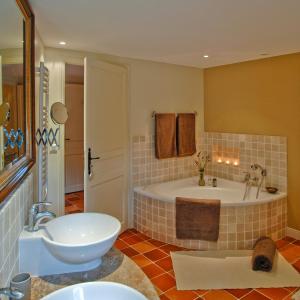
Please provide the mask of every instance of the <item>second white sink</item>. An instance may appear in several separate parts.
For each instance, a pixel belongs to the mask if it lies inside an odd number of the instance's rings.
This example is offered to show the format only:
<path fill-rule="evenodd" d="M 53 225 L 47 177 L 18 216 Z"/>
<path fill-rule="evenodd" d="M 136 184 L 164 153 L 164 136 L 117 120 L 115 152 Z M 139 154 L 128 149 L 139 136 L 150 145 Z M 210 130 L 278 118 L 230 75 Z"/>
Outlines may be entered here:
<path fill-rule="evenodd" d="M 64 216 L 54 219 L 45 224 L 45 228 L 43 236 L 43 241 L 50 252 L 57 258 L 67 263 L 76 264 L 88 263 L 96 259 L 100 259 L 104 254 L 108 252 L 116 240 L 121 228 L 120 222 L 115 218 L 106 214 L 92 213 L 79 213 Z"/>
<path fill-rule="evenodd" d="M 62 289 L 52 293 L 41 299 L 44 300 L 106 300 L 147 300 L 147 298 L 139 292 L 134 289 L 122 284 L 110 282 L 88 282 L 90 283 L 85 283 L 73 285 Z"/>

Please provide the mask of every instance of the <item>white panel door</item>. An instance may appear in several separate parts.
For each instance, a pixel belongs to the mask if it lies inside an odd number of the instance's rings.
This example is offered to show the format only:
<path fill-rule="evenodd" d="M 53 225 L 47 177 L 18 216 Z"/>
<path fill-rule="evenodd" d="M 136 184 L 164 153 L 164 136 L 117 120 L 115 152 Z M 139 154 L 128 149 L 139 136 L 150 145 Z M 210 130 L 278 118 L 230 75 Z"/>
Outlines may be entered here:
<path fill-rule="evenodd" d="M 85 94 L 85 123 L 84 127 L 85 139 L 84 145 L 85 161 L 85 211 L 92 212 L 100 212 L 109 214 L 118 218 L 125 228 L 127 221 L 127 152 L 128 139 L 127 112 L 127 70 L 123 67 L 87 58 L 85 60 L 85 81 L 84 88 Z M 88 152 L 90 148 L 91 157 L 101 157 L 91 161 L 91 171 L 89 174 L 88 161 Z"/>
<path fill-rule="evenodd" d="M 65 193 L 80 191 L 84 189 L 84 170 L 83 133 L 84 115 L 83 111 L 84 105 L 84 90 L 82 84 L 66 84 L 65 89 L 65 104 L 68 110 L 69 117 L 65 125 Z"/>

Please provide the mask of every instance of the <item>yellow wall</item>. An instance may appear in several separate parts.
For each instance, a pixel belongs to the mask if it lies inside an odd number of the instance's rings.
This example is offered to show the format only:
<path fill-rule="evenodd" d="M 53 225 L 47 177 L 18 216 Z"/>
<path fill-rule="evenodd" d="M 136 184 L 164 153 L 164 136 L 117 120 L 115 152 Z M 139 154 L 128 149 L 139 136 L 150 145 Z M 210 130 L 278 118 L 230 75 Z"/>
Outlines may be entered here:
<path fill-rule="evenodd" d="M 206 69 L 204 73 L 204 100 L 205 130 L 210 131 L 243 133 L 288 136 L 288 226 L 300 230 L 300 53 L 293 54 L 223 66 Z"/>

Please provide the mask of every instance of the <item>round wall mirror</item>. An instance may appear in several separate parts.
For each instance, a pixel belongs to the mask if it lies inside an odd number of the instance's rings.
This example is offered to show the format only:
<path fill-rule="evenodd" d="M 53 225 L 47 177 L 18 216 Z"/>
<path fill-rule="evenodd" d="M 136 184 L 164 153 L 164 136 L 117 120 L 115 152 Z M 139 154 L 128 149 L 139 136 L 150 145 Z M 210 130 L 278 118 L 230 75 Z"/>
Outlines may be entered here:
<path fill-rule="evenodd" d="M 59 102 L 55 102 L 51 107 L 50 114 L 52 121 L 56 124 L 65 124 L 68 118 L 68 112 L 66 107 L 63 103 Z"/>

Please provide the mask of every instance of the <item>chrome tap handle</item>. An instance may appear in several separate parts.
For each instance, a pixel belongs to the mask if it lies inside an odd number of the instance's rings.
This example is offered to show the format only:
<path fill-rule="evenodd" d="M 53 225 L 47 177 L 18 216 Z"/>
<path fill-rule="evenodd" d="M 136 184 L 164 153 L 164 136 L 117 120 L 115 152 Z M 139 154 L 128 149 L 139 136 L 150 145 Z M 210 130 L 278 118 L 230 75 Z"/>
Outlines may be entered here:
<path fill-rule="evenodd" d="M 25 295 L 24 294 L 16 289 L 6 288 L 0 288 L 0 295 L 3 295 L 9 297 L 9 299 L 23 299 L 21 298 Z"/>
<path fill-rule="evenodd" d="M 47 206 L 51 206 L 52 204 L 52 202 L 39 202 L 32 204 L 32 207 L 30 208 L 35 209 L 36 209 L 44 205 Z"/>

